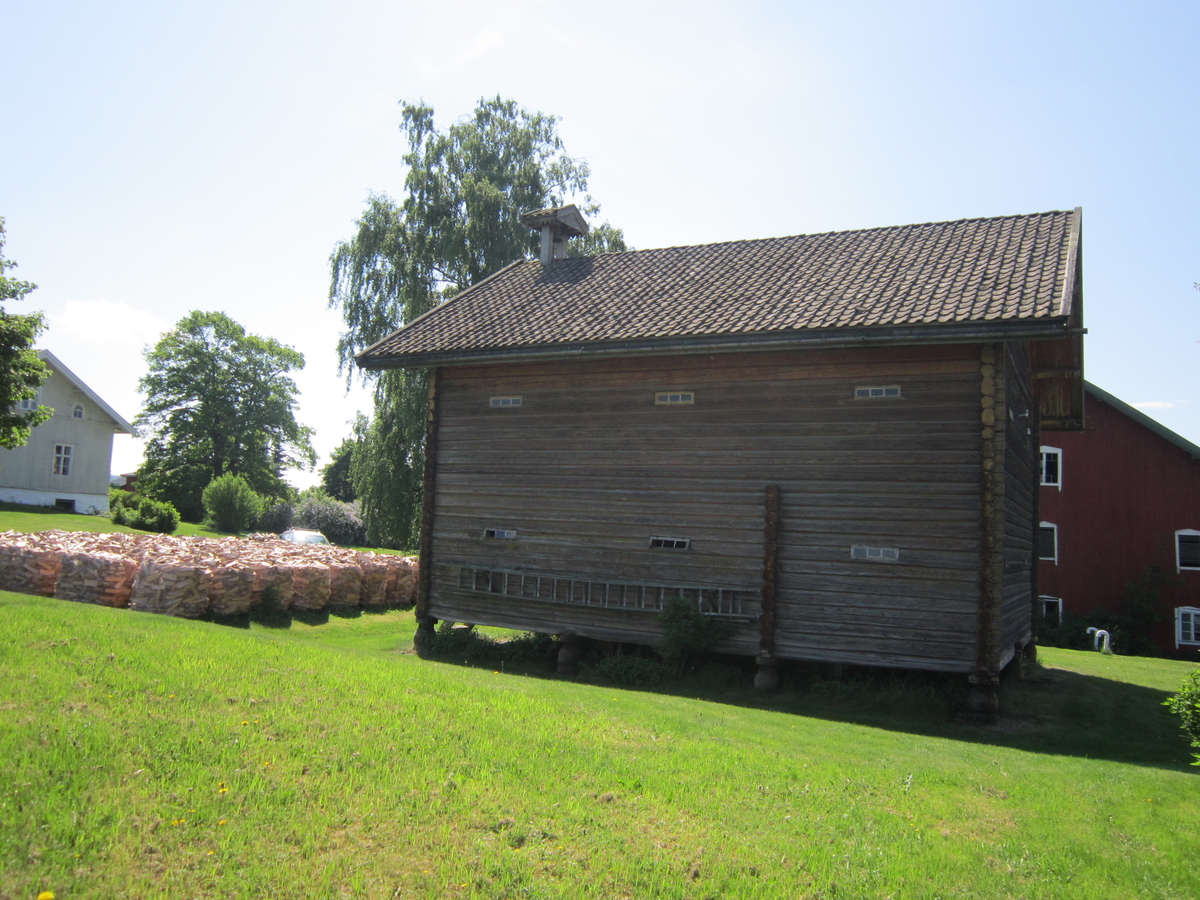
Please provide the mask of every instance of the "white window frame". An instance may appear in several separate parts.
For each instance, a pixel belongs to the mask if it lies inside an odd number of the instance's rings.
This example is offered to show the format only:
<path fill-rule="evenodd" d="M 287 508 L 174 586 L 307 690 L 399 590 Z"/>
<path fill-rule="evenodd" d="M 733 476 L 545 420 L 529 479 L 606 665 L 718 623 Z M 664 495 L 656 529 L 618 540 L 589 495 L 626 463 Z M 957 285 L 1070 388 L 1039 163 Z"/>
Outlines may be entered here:
<path fill-rule="evenodd" d="M 1063 471 L 1062 467 L 1063 457 L 1063 451 L 1059 448 L 1048 446 L 1041 446 L 1040 450 L 1039 465 L 1039 480 L 1041 485 L 1046 486 L 1053 486 L 1060 490 L 1062 489 Z M 1049 454 L 1057 455 L 1057 481 L 1047 481 L 1046 476 L 1045 458 Z"/>
<path fill-rule="evenodd" d="M 38 405 L 38 394 L 37 393 L 31 398 L 23 398 L 17 402 L 16 408 L 21 411 L 30 411 L 36 409 Z"/>
<path fill-rule="evenodd" d="M 1183 646 L 1200 646 L 1200 608 L 1192 607 L 1180 607 L 1175 609 L 1175 626 L 1176 648 Z M 1183 626 L 1185 617 L 1190 619 L 1191 640 L 1184 640 L 1184 630 Z"/>
<path fill-rule="evenodd" d="M 1041 617 L 1041 621 L 1047 620 L 1046 611 L 1050 606 L 1056 608 L 1056 626 L 1062 624 L 1063 609 L 1061 598 L 1048 595 L 1040 595 L 1038 598 Z"/>
<path fill-rule="evenodd" d="M 54 461 L 52 472 L 53 476 L 68 477 L 72 474 L 74 457 L 74 445 L 55 443 Z"/>
<path fill-rule="evenodd" d="M 1193 529 L 1183 529 L 1175 531 L 1176 568 L 1177 572 L 1190 571 L 1200 571 L 1200 566 L 1184 566 L 1181 564 L 1180 541 L 1180 536 L 1195 536 L 1200 537 L 1200 531 Z"/>
<path fill-rule="evenodd" d="M 71 414 L 73 419 L 85 419 L 85 410 L 83 405 L 78 403 L 73 405 Z"/>
<path fill-rule="evenodd" d="M 1039 561 L 1052 561 L 1056 566 L 1059 560 L 1059 543 L 1058 526 L 1054 523 L 1044 521 L 1039 523 L 1038 548 L 1038 557 Z M 1049 528 L 1053 530 L 1054 538 L 1054 553 L 1053 557 L 1045 557 L 1041 556 L 1041 536 L 1040 531 L 1045 528 Z"/>

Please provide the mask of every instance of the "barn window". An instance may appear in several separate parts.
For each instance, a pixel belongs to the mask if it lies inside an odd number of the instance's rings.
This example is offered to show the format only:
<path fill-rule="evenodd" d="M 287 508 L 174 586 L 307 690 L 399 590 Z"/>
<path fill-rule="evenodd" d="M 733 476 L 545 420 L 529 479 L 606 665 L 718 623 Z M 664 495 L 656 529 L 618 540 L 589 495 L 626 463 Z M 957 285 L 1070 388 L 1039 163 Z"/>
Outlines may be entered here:
<path fill-rule="evenodd" d="M 53 475 L 67 476 L 71 474 L 73 454 L 73 445 L 56 444 L 53 471 Z"/>
<path fill-rule="evenodd" d="M 80 404 L 75 404 L 72 409 L 72 417 L 76 419 L 84 419 L 84 407 Z"/>
<path fill-rule="evenodd" d="M 517 538 L 517 530 L 505 529 L 487 528 L 484 532 L 484 539 L 513 540 Z"/>
<path fill-rule="evenodd" d="M 1177 555 L 1177 568 L 1181 570 L 1188 569 L 1200 569 L 1200 531 L 1190 530 L 1176 531 Z"/>
<path fill-rule="evenodd" d="M 490 406 L 494 408 L 510 408 L 522 406 L 522 396 L 497 396 L 490 398 Z"/>
<path fill-rule="evenodd" d="M 1054 523 L 1041 522 L 1039 526 L 1038 543 L 1038 559 L 1057 562 L 1057 527 Z"/>
<path fill-rule="evenodd" d="M 655 395 L 655 405 L 690 405 L 694 404 L 694 392 L 657 392 Z"/>
<path fill-rule="evenodd" d="M 1041 617 L 1042 621 L 1051 627 L 1056 627 L 1060 625 L 1062 621 L 1062 602 L 1061 598 L 1045 595 L 1038 597 Z"/>
<path fill-rule="evenodd" d="M 656 549 L 685 550 L 690 547 L 690 539 L 685 538 L 663 537 L 651 537 L 649 541 L 649 548 Z"/>
<path fill-rule="evenodd" d="M 856 544 L 851 546 L 850 553 L 852 559 L 861 559 L 887 561 L 894 561 L 899 559 L 899 548 L 869 546 Z"/>
<path fill-rule="evenodd" d="M 1176 622 L 1176 646 L 1183 644 L 1200 644 L 1200 609 L 1189 607 L 1182 607 L 1175 610 Z"/>
<path fill-rule="evenodd" d="M 1061 489 L 1062 483 L 1062 453 L 1060 449 L 1042 445 L 1040 449 L 1040 485 L 1055 486 Z"/>
<path fill-rule="evenodd" d="M 859 386 L 854 388 L 854 395 L 855 399 L 869 399 L 898 398 L 902 395 L 900 386 L 894 385 L 890 386 Z"/>

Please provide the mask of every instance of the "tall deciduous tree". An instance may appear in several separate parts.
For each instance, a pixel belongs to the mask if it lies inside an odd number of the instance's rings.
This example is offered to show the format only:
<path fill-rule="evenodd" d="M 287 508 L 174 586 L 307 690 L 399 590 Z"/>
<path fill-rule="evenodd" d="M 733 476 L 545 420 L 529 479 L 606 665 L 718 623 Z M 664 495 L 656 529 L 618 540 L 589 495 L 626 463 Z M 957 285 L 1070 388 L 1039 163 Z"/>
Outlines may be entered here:
<path fill-rule="evenodd" d="M 338 354 L 343 371 L 353 372 L 353 355 L 447 299 L 516 260 L 538 255 L 538 236 L 519 220 L 522 213 L 581 198 L 584 212 L 593 217 L 600 209 L 587 195 L 588 164 L 567 155 L 557 131 L 557 117 L 526 110 L 514 101 L 498 98 L 481 100 L 472 115 L 440 133 L 434 126 L 434 110 L 423 103 L 403 105 L 401 129 L 407 138 L 405 196 L 399 203 L 384 195 L 372 196 L 351 240 L 338 245 L 331 258 L 330 306 L 341 309 L 347 328 L 338 341 Z M 371 544 L 411 548 L 417 539 L 427 378 L 423 371 L 389 371 L 375 376 L 374 419 L 357 423 L 357 444 L 351 469 Z M 573 246 L 578 254 L 627 250 L 621 231 L 603 222 Z"/>
<path fill-rule="evenodd" d="M 49 370 L 37 355 L 33 344 L 45 328 L 41 313 L 13 314 L 0 306 L 0 447 L 11 449 L 26 444 L 33 427 L 49 419 L 53 413 L 53 408 L 38 405 L 21 409 L 22 400 L 27 407 L 49 375 Z M 3 258 L 5 239 L 4 217 L 0 217 L 0 303 L 11 300 L 20 300 L 36 288 L 34 284 L 6 276 L 5 272 L 16 267 L 17 263 Z"/>
<path fill-rule="evenodd" d="M 280 498 L 288 493 L 282 469 L 315 464 L 310 430 L 295 420 L 297 386 L 288 373 L 305 366 L 301 353 L 272 339 L 247 334 L 244 328 L 222 313 L 192 311 L 145 354 L 149 369 L 138 385 L 148 400 L 134 424 L 149 437 L 145 459 L 139 474 L 138 490 L 152 497 L 172 502 L 186 520 L 199 521 L 203 515 L 202 491 L 210 481 L 226 474 L 240 475 L 261 495 Z"/>

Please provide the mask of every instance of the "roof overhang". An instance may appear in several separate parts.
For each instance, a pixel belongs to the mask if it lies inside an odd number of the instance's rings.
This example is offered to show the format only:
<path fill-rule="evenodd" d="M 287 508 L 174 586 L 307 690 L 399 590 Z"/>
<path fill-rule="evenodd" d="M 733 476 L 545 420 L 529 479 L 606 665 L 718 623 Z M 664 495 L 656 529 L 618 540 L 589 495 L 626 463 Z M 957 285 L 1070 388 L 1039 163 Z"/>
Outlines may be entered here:
<path fill-rule="evenodd" d="M 706 335 L 686 335 L 673 337 L 572 343 L 567 342 L 472 350 L 405 354 L 386 357 L 366 356 L 375 348 L 368 348 L 356 356 L 356 362 L 362 369 L 375 370 L 516 362 L 710 353 L 898 345 L 954 344 L 1009 341 L 1052 342 L 1073 341 L 1081 345 L 1083 329 L 1074 327 L 1070 316 L 1047 319 L 921 323 L 908 326 L 872 326 Z"/>

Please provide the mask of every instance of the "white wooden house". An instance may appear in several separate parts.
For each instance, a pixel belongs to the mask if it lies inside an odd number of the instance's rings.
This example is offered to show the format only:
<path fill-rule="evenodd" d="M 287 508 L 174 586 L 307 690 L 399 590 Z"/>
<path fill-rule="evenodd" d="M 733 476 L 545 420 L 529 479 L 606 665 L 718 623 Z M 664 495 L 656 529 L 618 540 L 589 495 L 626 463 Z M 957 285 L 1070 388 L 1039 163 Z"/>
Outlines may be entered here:
<path fill-rule="evenodd" d="M 114 434 L 133 434 L 133 427 L 47 349 L 37 353 L 50 369 L 50 376 L 30 405 L 44 405 L 54 409 L 53 418 L 34 428 L 26 445 L 13 449 L 0 449 L 0 501 L 42 506 L 55 506 L 84 513 L 101 513 L 109 510 L 108 495 L 113 439 Z"/>

